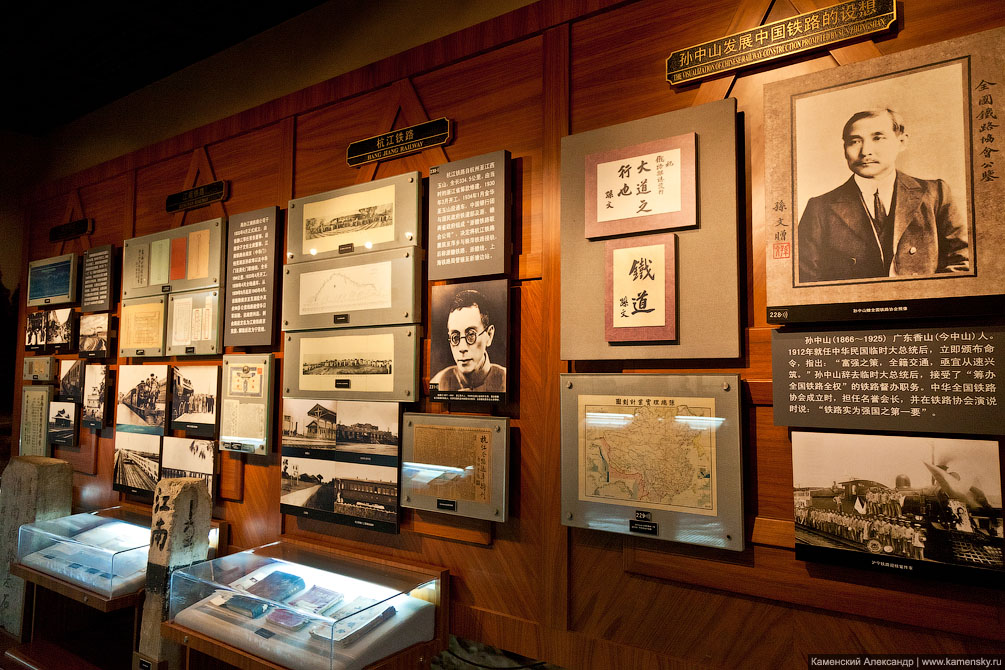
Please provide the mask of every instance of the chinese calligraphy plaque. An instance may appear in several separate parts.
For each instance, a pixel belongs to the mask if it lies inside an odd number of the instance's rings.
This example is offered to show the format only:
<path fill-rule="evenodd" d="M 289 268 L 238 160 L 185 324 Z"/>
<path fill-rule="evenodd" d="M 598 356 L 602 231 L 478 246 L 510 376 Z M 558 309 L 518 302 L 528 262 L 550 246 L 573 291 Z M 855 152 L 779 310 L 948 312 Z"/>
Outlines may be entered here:
<path fill-rule="evenodd" d="M 605 334 L 607 342 L 672 341 L 676 339 L 676 235 L 671 233 L 658 235 L 610 240 L 606 242 L 606 259 Z"/>
<path fill-rule="evenodd" d="M 586 155 L 585 237 L 595 238 L 692 226 L 696 224 L 695 160 L 697 137 L 695 132 L 632 146 Z"/>

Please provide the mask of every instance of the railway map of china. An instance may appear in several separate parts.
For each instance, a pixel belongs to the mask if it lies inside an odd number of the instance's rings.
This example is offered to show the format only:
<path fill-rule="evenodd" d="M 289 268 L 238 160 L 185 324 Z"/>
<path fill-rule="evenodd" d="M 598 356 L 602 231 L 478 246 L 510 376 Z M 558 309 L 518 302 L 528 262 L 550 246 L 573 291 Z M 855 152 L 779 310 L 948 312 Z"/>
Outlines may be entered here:
<path fill-rule="evenodd" d="M 584 395 L 579 397 L 580 452 L 580 500 L 652 509 L 716 516 L 715 437 L 715 398 Z"/>

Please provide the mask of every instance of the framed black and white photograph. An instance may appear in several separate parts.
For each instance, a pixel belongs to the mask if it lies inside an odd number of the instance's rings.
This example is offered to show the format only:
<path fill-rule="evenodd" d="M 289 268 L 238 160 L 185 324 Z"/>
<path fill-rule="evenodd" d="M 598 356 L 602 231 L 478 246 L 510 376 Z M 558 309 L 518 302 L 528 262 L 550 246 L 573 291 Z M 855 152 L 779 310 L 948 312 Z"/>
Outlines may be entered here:
<path fill-rule="evenodd" d="M 27 307 L 52 305 L 77 301 L 77 273 L 78 259 L 76 254 L 71 253 L 30 262 L 28 268 L 28 296 Z"/>
<path fill-rule="evenodd" d="M 106 425 L 108 417 L 108 402 L 109 376 L 110 371 L 109 366 L 102 364 L 90 364 L 85 367 L 84 380 L 82 414 L 81 423 L 86 427 L 99 430 Z"/>
<path fill-rule="evenodd" d="M 48 437 L 50 446 L 71 447 L 77 446 L 77 417 L 78 405 L 73 402 L 54 401 L 49 403 Z"/>
<path fill-rule="evenodd" d="M 937 578 L 973 578 L 982 583 L 1003 578 L 1003 529 L 999 447 L 998 441 L 910 436 L 792 431 L 793 487 L 797 558 Z"/>
<path fill-rule="evenodd" d="M 775 149 L 770 153 L 767 180 L 767 301 L 769 322 L 778 322 L 981 314 L 995 309 L 985 296 L 1005 294 L 1005 246 L 998 232 L 1003 220 L 999 204 L 1005 190 L 985 169 L 987 147 L 981 114 L 989 98 L 980 91 L 981 83 L 1001 71 L 996 48 L 1003 31 L 992 31 L 771 84 L 765 88 L 766 138 Z"/>
<path fill-rule="evenodd" d="M 287 261 L 293 263 L 357 253 L 420 245 L 422 219 L 419 208 L 421 196 L 421 176 L 417 171 L 290 200 L 287 218 Z"/>
<path fill-rule="evenodd" d="M 106 358 L 110 353 L 111 317 L 109 313 L 97 313 L 95 314 L 82 314 L 79 320 L 79 352 L 82 357 L 91 358 Z"/>
<path fill-rule="evenodd" d="M 174 366 L 172 370 L 173 378 L 173 387 L 171 399 L 171 429 L 176 430 L 185 430 L 187 435 L 199 437 L 215 437 L 218 409 L 220 367 L 214 366 Z"/>
<path fill-rule="evenodd" d="M 161 437 L 156 435 L 117 431 L 115 432 L 113 470 L 113 489 L 133 493 L 152 493 L 159 479 L 161 442 Z"/>
<path fill-rule="evenodd" d="M 467 400 L 490 402 L 501 402 L 505 400 L 507 388 L 509 317 L 509 296 L 507 279 L 433 286 L 431 297 L 430 370 L 429 395 L 433 401 Z"/>
<path fill-rule="evenodd" d="M 744 546 L 744 530 L 741 441 L 741 391 L 737 375 L 705 374 L 561 374 L 562 524 L 742 552 Z"/>
<path fill-rule="evenodd" d="M 165 437 L 163 441 L 161 457 L 160 478 L 192 477 L 201 479 L 205 482 L 211 498 L 215 495 L 214 476 L 216 472 L 216 443 L 211 440 L 202 439 Z"/>
<path fill-rule="evenodd" d="M 297 455 L 311 455 L 310 452 L 321 452 L 328 455 L 312 454 L 316 457 L 333 458 L 336 448 L 337 418 L 337 401 L 328 399 L 287 398 L 283 398 L 282 417 L 282 445 L 284 450 L 293 449 Z"/>
<path fill-rule="evenodd" d="M 47 317 L 46 330 L 46 342 L 48 346 L 59 351 L 70 351 L 76 348 L 77 341 L 76 336 L 76 328 L 78 313 L 71 308 L 51 310 L 46 312 Z"/>
<path fill-rule="evenodd" d="M 37 351 L 42 349 L 46 346 L 47 332 L 47 313 L 44 311 L 29 312 L 26 316 L 25 346 L 26 350 Z"/>
<path fill-rule="evenodd" d="M 340 459 L 396 467 L 399 461 L 400 446 L 399 435 L 399 403 L 339 400 L 337 407 L 336 451 L 341 454 Z"/>
<path fill-rule="evenodd" d="M 285 340 L 283 375 L 283 394 L 288 397 L 346 399 L 410 402 L 416 400 L 418 389 L 418 343 L 420 328 L 416 325 L 286 333 Z"/>
<path fill-rule="evenodd" d="M 163 435 L 166 427 L 166 412 L 168 392 L 168 365 L 120 365 L 118 369 L 118 383 L 116 417 L 116 432 L 130 432 Z"/>
<path fill-rule="evenodd" d="M 507 517 L 509 446 L 509 418 L 464 415 L 405 413 L 403 417 L 402 474 L 402 506 L 504 523 Z"/>
<path fill-rule="evenodd" d="M 283 331 L 418 323 L 421 319 L 421 293 L 418 288 L 422 267 L 422 250 L 416 246 L 343 258 L 335 258 L 289 265 L 285 269 L 283 281 Z"/>
<path fill-rule="evenodd" d="M 284 454 L 282 458 L 280 508 L 283 513 L 387 533 L 398 533 L 398 469 L 391 467 L 290 456 Z"/>
<path fill-rule="evenodd" d="M 59 384 L 58 395 L 61 400 L 68 402 L 73 402 L 79 404 L 83 402 L 83 390 L 85 361 L 78 359 L 61 359 L 59 362 Z"/>
<path fill-rule="evenodd" d="M 49 406 L 53 398 L 53 387 L 49 385 L 22 385 L 20 430 L 19 443 L 19 455 L 49 456 L 47 436 L 49 417 Z"/>

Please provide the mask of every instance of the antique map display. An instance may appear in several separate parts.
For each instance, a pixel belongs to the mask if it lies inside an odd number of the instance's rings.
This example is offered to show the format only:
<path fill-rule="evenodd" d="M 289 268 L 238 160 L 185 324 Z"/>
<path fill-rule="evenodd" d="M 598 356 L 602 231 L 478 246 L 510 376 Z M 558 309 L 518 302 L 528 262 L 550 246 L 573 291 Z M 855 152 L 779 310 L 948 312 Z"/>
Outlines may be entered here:
<path fill-rule="evenodd" d="M 797 558 L 856 566 L 874 570 L 943 578 L 948 577 L 973 578 L 983 585 L 1003 578 L 1003 527 L 999 448 L 998 441 L 912 436 L 809 432 L 792 431 L 793 487 Z"/>
<path fill-rule="evenodd" d="M 609 531 L 644 535 L 737 550 L 743 547 L 738 377 L 730 375 L 613 374 L 587 375 L 566 374 L 562 376 L 562 481 L 563 523 Z"/>
<path fill-rule="evenodd" d="M 404 506 L 502 522 L 507 518 L 508 418 L 407 413 L 403 417 L 402 493 Z"/>
<path fill-rule="evenodd" d="M 421 176 L 417 171 L 296 199 L 290 201 L 287 228 L 287 261 L 293 263 L 356 253 L 419 245 L 422 219 L 418 208 L 421 195 Z"/>
<path fill-rule="evenodd" d="M 715 471 L 715 433 L 711 419 L 716 416 L 714 398 L 608 395 L 579 395 L 580 447 L 579 500 L 602 501 L 610 504 L 712 515 L 716 513 L 715 490 L 718 483 Z"/>
<path fill-rule="evenodd" d="M 1005 29 L 992 30 L 765 85 L 765 140 L 769 147 L 765 183 L 767 320 L 773 323 L 1000 314 L 1005 289 L 1005 238 L 1002 234 L 1005 181 L 996 178 L 997 144 L 1005 138 L 996 120 L 1002 113 L 1000 90 L 1005 57 L 1000 49 Z"/>

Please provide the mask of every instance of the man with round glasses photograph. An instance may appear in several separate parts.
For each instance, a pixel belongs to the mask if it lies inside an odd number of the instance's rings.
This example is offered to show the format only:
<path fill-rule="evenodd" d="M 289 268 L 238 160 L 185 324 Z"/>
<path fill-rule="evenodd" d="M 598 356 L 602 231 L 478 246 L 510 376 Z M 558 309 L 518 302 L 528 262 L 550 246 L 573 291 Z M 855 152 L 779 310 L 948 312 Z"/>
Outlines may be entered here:
<path fill-rule="evenodd" d="M 498 336 L 496 323 L 500 321 L 505 326 L 506 311 L 505 300 L 506 296 L 505 279 L 500 282 L 483 282 L 482 290 L 470 288 L 471 284 L 434 287 L 434 322 L 446 326 L 442 331 L 434 325 L 432 370 L 449 362 L 444 349 L 448 348 L 454 364 L 444 367 L 430 379 L 430 390 L 435 401 L 438 394 L 458 392 L 493 393 L 497 394 L 506 392 L 506 367 L 492 360 L 491 354 L 499 353 L 498 360 L 506 364 L 505 337 L 493 348 Z M 497 288 L 494 284 L 501 284 L 502 294 L 496 297 Z M 442 312 L 446 312 L 445 325 Z"/>

